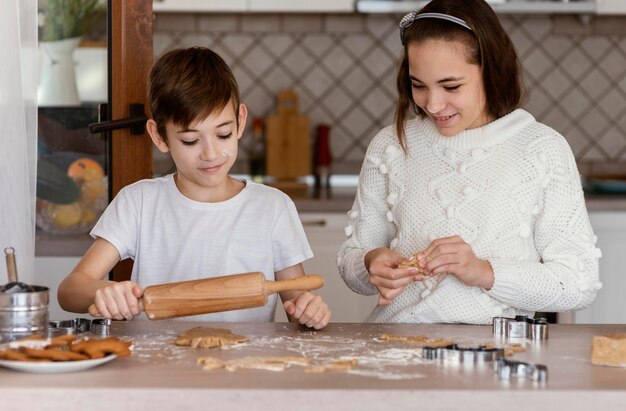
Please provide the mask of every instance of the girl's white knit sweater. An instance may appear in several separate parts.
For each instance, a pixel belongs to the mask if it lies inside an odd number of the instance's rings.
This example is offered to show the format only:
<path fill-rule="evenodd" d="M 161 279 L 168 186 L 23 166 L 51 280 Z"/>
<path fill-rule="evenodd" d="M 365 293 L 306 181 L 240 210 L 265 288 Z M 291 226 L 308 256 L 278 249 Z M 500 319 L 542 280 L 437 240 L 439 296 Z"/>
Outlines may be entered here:
<path fill-rule="evenodd" d="M 495 280 L 490 290 L 464 285 L 451 274 L 443 274 L 412 283 L 389 306 L 377 306 L 366 321 L 375 322 L 425 322 L 489 324 L 494 316 L 533 315 L 534 311 L 560 312 L 584 308 L 592 302 L 601 286 L 598 271 L 599 249 L 595 247 L 596 238 L 590 225 L 577 168 L 572 152 L 564 138 L 554 130 L 538 122 L 526 111 L 519 109 L 482 127 L 464 131 L 453 137 L 442 136 L 428 119 L 417 118 L 406 123 L 407 152 L 402 151 L 393 125 L 384 129 L 371 141 L 359 178 L 358 192 L 353 206 L 348 214 L 347 239 L 338 252 L 338 266 L 344 281 L 355 292 L 369 295 L 377 293 L 364 266 L 364 255 L 374 248 L 387 247 L 408 258 L 426 247 L 434 239 L 458 235 L 471 245 L 476 257 L 488 260 L 493 268 Z"/>

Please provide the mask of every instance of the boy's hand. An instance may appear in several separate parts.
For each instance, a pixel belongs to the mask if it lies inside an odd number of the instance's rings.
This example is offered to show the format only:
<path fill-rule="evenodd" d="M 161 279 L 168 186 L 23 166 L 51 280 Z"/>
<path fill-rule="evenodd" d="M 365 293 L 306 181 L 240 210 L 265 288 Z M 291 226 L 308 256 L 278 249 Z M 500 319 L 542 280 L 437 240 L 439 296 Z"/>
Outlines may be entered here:
<path fill-rule="evenodd" d="M 294 299 L 285 301 L 283 305 L 288 316 L 309 328 L 320 329 L 326 326 L 330 320 L 331 316 L 331 312 L 329 308 L 319 295 L 315 295 L 307 291 L 301 293 Z"/>
<path fill-rule="evenodd" d="M 94 304 L 103 317 L 119 320 L 129 320 L 140 313 L 138 305 L 138 300 L 143 294 L 143 290 L 135 283 L 131 281 L 124 281 L 108 285 L 96 291 Z"/>

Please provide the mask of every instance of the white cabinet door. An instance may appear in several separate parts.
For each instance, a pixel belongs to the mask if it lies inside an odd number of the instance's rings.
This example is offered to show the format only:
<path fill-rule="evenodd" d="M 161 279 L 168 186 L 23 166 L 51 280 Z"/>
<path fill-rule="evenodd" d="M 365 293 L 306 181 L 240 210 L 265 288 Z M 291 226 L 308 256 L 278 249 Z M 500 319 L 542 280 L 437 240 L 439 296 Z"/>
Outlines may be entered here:
<path fill-rule="evenodd" d="M 153 11 L 156 12 L 243 12 L 247 11 L 249 0 L 230 0 L 226 1 L 220 0 L 153 0 Z"/>
<path fill-rule="evenodd" d="M 596 0 L 596 12 L 599 14 L 626 14 L 626 1 L 622 0 Z"/>
<path fill-rule="evenodd" d="M 81 317 L 90 317 L 86 314 L 79 314 L 66 312 L 60 308 L 57 299 L 57 292 L 60 282 L 73 270 L 80 260 L 80 257 L 35 257 L 35 271 L 33 284 L 48 287 L 49 289 L 49 320 L 66 320 Z"/>
<path fill-rule="evenodd" d="M 574 314 L 576 323 L 626 323 L 626 299 L 623 295 L 626 291 L 626 212 L 592 212 L 590 215 L 591 223 L 598 238 L 597 246 L 602 250 L 602 257 L 600 261 L 600 281 L 604 284 L 596 299 L 589 307 Z"/>
<path fill-rule="evenodd" d="M 315 1 L 295 0 L 248 0 L 249 4 L 249 11 L 254 12 L 300 12 L 304 13 L 309 12 L 353 12 L 355 9 L 354 0 L 319 0 Z"/>
<path fill-rule="evenodd" d="M 306 274 L 320 274 L 324 276 L 325 283 L 324 287 L 314 293 L 321 295 L 330 307 L 333 313 L 332 322 L 361 323 L 372 310 L 377 302 L 377 296 L 365 296 L 355 293 L 346 286 L 338 271 L 337 264 L 337 251 L 345 239 L 344 228 L 348 221 L 345 213 L 317 213 L 307 212 L 299 214 L 315 257 L 303 263 Z M 276 314 L 276 321 L 287 321 L 282 305 L 278 304 Z"/>

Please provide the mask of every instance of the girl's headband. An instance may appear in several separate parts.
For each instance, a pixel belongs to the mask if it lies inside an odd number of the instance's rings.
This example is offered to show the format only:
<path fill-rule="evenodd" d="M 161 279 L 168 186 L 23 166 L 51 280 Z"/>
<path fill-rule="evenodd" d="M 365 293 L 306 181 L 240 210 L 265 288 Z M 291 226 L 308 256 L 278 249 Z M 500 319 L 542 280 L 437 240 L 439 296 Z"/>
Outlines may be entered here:
<path fill-rule="evenodd" d="M 416 11 L 412 11 L 404 16 L 401 20 L 399 24 L 399 28 L 401 41 L 403 46 L 405 45 L 404 37 L 404 33 L 416 20 L 428 18 L 445 20 L 459 25 L 465 28 L 470 31 L 472 31 L 471 27 L 463 20 L 457 17 L 441 13 L 422 13 L 420 14 Z"/>

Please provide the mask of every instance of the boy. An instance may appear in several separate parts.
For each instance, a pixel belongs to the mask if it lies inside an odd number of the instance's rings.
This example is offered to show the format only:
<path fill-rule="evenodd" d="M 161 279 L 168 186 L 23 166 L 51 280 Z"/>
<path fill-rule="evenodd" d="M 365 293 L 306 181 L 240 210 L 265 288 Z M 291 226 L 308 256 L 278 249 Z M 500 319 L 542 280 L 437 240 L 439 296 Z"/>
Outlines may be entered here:
<path fill-rule="evenodd" d="M 268 280 L 284 280 L 304 275 L 301 262 L 313 256 L 292 200 L 280 191 L 254 182 L 235 180 L 228 173 L 236 159 L 239 140 L 245 127 L 248 108 L 239 102 L 239 90 L 231 70 L 217 54 L 206 48 L 195 47 L 170 51 L 156 62 L 150 73 L 149 96 L 152 119 L 147 121 L 147 130 L 153 142 L 162 153 L 170 152 L 177 169 L 176 174 L 137 182 L 122 189 L 105 211 L 91 233 L 96 240 L 76 267 L 59 286 L 58 297 L 62 309 L 75 312 L 86 312 L 89 305 L 94 303 L 102 315 L 116 319 L 130 319 L 139 314 L 137 299 L 142 296 L 143 288 L 150 285 L 262 270 Z M 324 328 L 332 313 L 322 299 L 308 292 L 293 291 L 280 293 L 286 313 L 291 320 L 315 329 Z M 264 307 L 195 316 L 194 321 L 272 321 L 277 296 L 272 295 Z M 130 281 L 114 282 L 104 279 L 117 261 L 129 257 L 135 260 Z"/>

